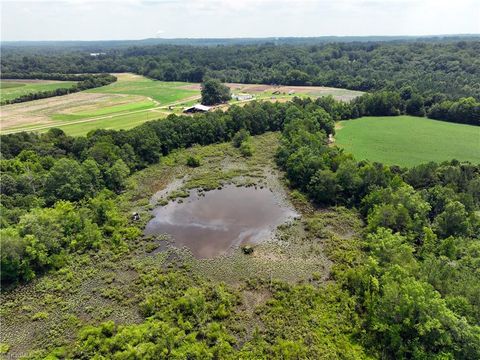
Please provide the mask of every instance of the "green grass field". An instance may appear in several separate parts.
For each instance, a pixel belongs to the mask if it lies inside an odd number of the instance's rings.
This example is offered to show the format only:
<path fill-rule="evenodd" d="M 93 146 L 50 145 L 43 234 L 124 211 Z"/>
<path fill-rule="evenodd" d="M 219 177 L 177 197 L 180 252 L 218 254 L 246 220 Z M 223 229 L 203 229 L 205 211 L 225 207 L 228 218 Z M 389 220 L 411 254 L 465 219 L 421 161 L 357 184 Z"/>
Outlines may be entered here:
<path fill-rule="evenodd" d="M 89 121 L 74 123 L 70 125 L 60 126 L 67 134 L 73 136 L 79 136 L 87 134 L 89 131 L 101 128 L 104 129 L 122 129 L 127 130 L 148 121 L 164 118 L 168 114 L 159 112 L 145 112 L 121 115 L 94 121 Z M 45 129 L 40 132 L 44 132 L 49 129 Z"/>
<path fill-rule="evenodd" d="M 0 79 L 0 90 L 1 88 L 3 92 L 4 89 L 16 88 L 14 87 L 20 87 L 24 85 L 24 84 L 17 83 L 13 82 L 1 81 Z"/>
<path fill-rule="evenodd" d="M 6 106 L 0 116 L 3 134 L 22 131 L 33 131 L 44 132 L 53 127 L 57 127 L 72 135 L 84 135 L 90 131 L 98 128 L 117 129 L 129 129 L 146 121 L 164 117 L 169 113 L 180 113 L 184 106 L 198 102 L 200 97 L 200 90 L 191 87 L 192 84 L 181 82 L 169 82 L 155 81 L 135 74 L 116 74 L 118 81 L 109 85 L 70 95 Z M 12 86 L 10 82 L 7 86 Z"/>
<path fill-rule="evenodd" d="M 72 114 L 54 114 L 50 117 L 54 120 L 64 121 L 85 119 L 102 116 L 103 115 L 111 115 L 119 113 L 128 113 L 133 111 L 144 110 L 149 109 L 155 107 L 155 103 L 149 99 L 144 100 L 146 101 L 140 101 L 124 104 L 109 106 L 102 108 L 91 110 L 76 112 Z"/>
<path fill-rule="evenodd" d="M 431 161 L 439 162 L 453 159 L 470 161 L 474 163 L 480 163 L 480 127 L 445 122 L 424 118 L 408 116 L 398 116 L 396 117 L 365 117 L 358 119 L 339 122 L 337 127 L 336 144 L 343 148 L 348 152 L 353 153 L 357 160 L 366 159 L 392 165 L 411 166 Z"/>
<path fill-rule="evenodd" d="M 14 99 L 27 94 L 50 90 L 54 90 L 60 88 L 69 88 L 76 84 L 76 82 L 70 81 L 43 81 L 28 83 L 29 82 L 13 81 L 0 81 L 1 100 L 9 100 Z"/>
<path fill-rule="evenodd" d="M 104 87 L 87 90 L 88 93 L 100 93 L 121 94 L 138 95 L 148 97 L 159 103 L 161 105 L 165 105 L 189 97 L 199 95 L 199 91 L 182 88 L 189 85 L 189 83 L 181 82 L 165 82 L 152 80 L 144 77 L 128 75 L 118 78 L 121 80 Z"/>

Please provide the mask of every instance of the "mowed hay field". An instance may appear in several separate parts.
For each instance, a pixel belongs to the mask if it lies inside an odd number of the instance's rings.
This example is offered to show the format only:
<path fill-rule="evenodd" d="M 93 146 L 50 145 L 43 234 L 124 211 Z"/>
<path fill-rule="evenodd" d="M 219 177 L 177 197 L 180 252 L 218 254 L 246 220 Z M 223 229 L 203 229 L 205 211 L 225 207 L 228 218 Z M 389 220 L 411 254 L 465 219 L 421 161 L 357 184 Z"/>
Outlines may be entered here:
<path fill-rule="evenodd" d="M 124 94 L 142 96 L 150 99 L 159 104 L 165 105 L 171 103 L 191 97 L 198 97 L 200 94 L 200 88 L 190 88 L 194 84 L 183 82 L 167 82 L 152 80 L 142 76 L 133 74 L 113 74 L 118 77 L 118 81 L 107 86 L 88 90 L 85 92 L 90 93 L 115 94 Z"/>
<path fill-rule="evenodd" d="M 70 135 L 83 135 L 92 130 L 100 128 L 109 129 L 127 129 L 138 125 L 146 121 L 161 118 L 173 112 L 181 112 L 183 105 L 196 101 L 200 98 L 200 90 L 185 88 L 193 84 L 186 83 L 154 81 L 138 75 L 128 74 L 116 74 L 118 81 L 109 85 L 69 95 L 4 106 L 1 109 L 0 122 L 3 134 L 25 131 L 37 131 L 42 132 L 54 127 L 60 128 Z"/>
<path fill-rule="evenodd" d="M 59 88 L 70 88 L 77 83 L 73 81 L 61 81 L 39 80 L 14 80 L 2 79 L 0 82 L 0 88 L 1 100 L 11 100 L 27 94 L 51 90 L 55 90 Z"/>
<path fill-rule="evenodd" d="M 470 161 L 474 163 L 480 163 L 480 127 L 469 125 L 450 123 L 425 118 L 409 116 L 399 116 L 395 117 L 365 117 L 353 120 L 338 122 L 335 139 L 336 144 L 353 154 L 359 160 L 366 159 L 392 165 L 411 166 L 431 161 L 439 162 L 453 159 Z"/>
<path fill-rule="evenodd" d="M 116 74 L 118 81 L 106 86 L 68 95 L 9 105 L 1 107 L 0 122 L 2 134 L 13 133 L 23 131 L 31 131 L 44 132 L 53 127 L 60 128 L 70 135 L 84 135 L 93 129 L 128 129 L 150 120 L 163 118 L 172 113 L 181 113 L 185 107 L 200 101 L 200 83 L 172 82 L 167 82 L 152 80 L 139 75 L 128 73 Z M 246 93 L 253 95 L 255 99 L 262 101 L 287 101 L 295 96 L 304 97 L 315 97 L 331 95 L 338 99 L 348 101 L 361 94 L 362 92 L 323 87 L 286 86 L 229 83 L 232 92 L 237 94 Z M 230 104 L 243 103 L 231 100 Z"/>

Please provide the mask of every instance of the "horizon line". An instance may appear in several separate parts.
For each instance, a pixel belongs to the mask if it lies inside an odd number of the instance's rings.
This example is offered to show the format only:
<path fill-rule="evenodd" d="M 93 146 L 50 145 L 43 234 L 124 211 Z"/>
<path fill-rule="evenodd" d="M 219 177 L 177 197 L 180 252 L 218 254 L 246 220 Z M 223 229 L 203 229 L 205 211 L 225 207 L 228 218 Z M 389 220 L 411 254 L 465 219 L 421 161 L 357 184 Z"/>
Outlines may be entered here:
<path fill-rule="evenodd" d="M 154 37 L 130 39 L 95 39 L 83 40 L 79 39 L 59 40 L 50 39 L 42 40 L 6 40 L 0 39 L 0 43 L 41 42 L 110 42 L 156 40 L 234 40 L 240 40 L 257 39 L 255 40 L 268 39 L 278 40 L 283 39 L 308 39 L 331 38 L 363 38 L 372 37 L 395 38 L 420 38 L 443 37 L 480 37 L 480 33 L 449 33 L 445 34 L 434 34 L 412 35 L 323 35 L 301 36 L 260 36 L 256 37 L 252 36 L 244 37 L 176 37 L 169 38 L 165 37 Z"/>

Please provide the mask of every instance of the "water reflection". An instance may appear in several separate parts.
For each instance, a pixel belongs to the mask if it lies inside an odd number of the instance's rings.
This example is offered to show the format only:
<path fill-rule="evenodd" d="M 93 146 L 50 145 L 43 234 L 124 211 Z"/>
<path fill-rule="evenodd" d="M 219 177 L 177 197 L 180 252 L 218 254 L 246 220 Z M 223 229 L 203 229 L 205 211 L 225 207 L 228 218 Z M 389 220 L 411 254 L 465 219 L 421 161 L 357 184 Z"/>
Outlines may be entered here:
<path fill-rule="evenodd" d="M 281 203 L 275 195 L 268 189 L 256 189 L 252 187 L 238 187 L 230 185 L 220 189 L 207 192 L 202 196 L 195 192 L 185 199 L 183 203 L 172 202 L 165 206 L 156 208 L 154 212 L 154 217 L 147 225 L 145 229 L 146 235 L 167 233 L 171 235 L 176 245 L 180 247 L 185 246 L 191 249 L 194 256 L 201 258 L 209 258 L 224 254 L 234 248 L 246 243 L 255 244 L 270 237 L 276 227 L 296 215 L 292 209 Z"/>

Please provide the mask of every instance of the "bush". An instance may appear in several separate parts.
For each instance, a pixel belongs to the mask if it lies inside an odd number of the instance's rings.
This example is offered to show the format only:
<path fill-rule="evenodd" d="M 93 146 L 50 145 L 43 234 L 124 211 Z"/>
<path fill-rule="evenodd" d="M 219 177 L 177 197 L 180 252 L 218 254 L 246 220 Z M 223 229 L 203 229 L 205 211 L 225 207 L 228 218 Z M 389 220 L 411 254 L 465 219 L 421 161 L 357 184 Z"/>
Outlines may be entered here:
<path fill-rule="evenodd" d="M 245 157 L 249 157 L 253 155 L 253 148 L 250 142 L 249 141 L 245 141 L 241 143 L 241 145 L 239 149 L 241 154 Z"/>
<path fill-rule="evenodd" d="M 190 155 L 187 159 L 187 163 L 186 161 L 187 166 L 192 167 L 199 167 L 201 164 L 200 159 L 198 157 Z"/>
<path fill-rule="evenodd" d="M 233 146 L 237 148 L 239 148 L 243 142 L 247 140 L 250 136 L 249 132 L 245 129 L 242 128 L 236 133 L 232 139 Z"/>

